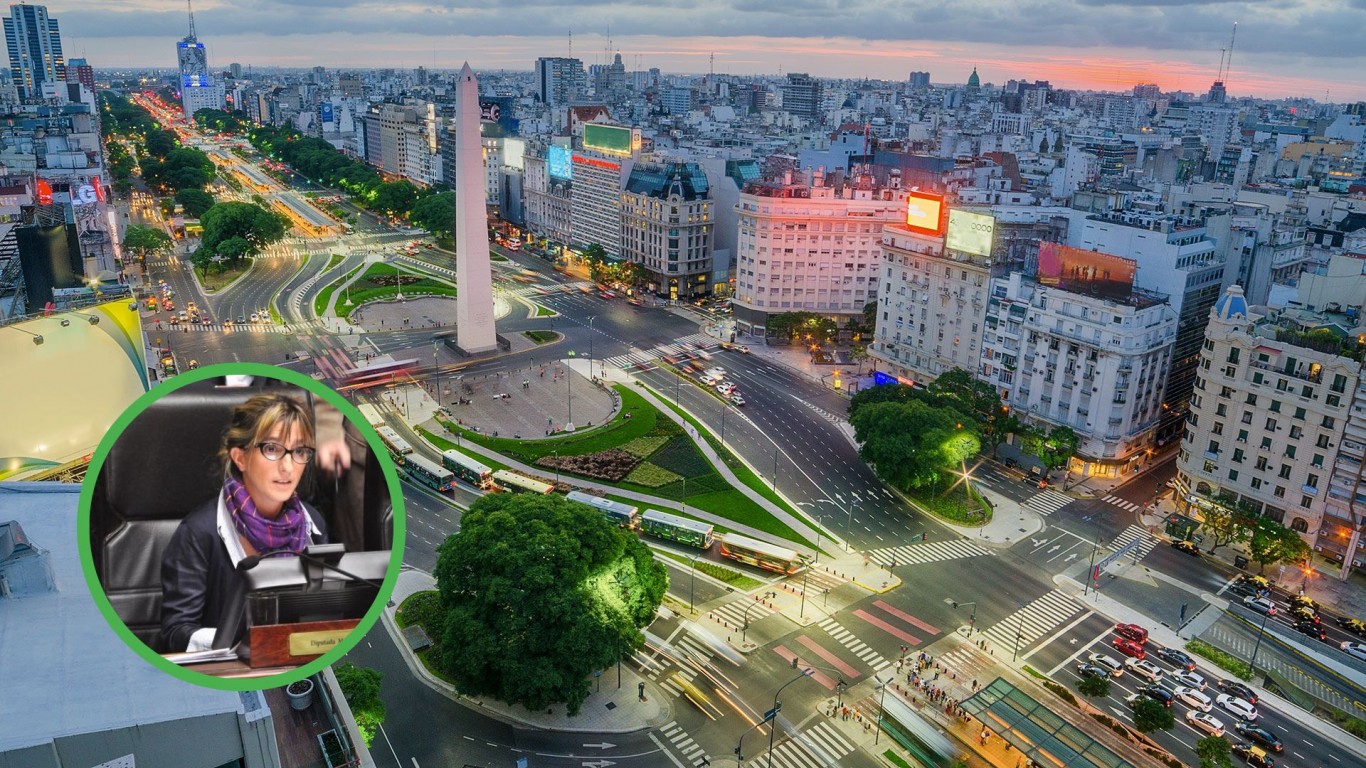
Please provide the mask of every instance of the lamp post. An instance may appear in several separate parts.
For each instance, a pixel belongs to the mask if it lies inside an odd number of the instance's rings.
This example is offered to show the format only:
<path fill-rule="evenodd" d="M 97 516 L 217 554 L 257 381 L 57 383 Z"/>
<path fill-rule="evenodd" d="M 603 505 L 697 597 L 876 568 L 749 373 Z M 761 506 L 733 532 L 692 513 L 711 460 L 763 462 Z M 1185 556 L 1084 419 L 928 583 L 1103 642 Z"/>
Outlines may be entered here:
<path fill-rule="evenodd" d="M 812 674 L 814 670 L 810 668 L 801 671 L 801 674 L 785 683 L 776 690 L 772 712 L 773 716 L 772 720 L 776 721 L 778 712 L 781 705 L 779 699 L 780 692 L 789 685 Z M 768 750 L 767 768 L 772 768 L 772 754 L 776 722 L 770 725 L 770 736 Z M 798 660 L 794 657 L 793 662 L 794 668 Z"/>
<path fill-rule="evenodd" d="M 749 612 L 754 606 L 759 604 L 759 600 L 754 600 L 746 609 L 742 618 L 742 644 L 746 641 L 747 629 L 749 624 L 748 619 Z M 766 599 L 770 599 L 776 596 L 776 591 L 768 591 L 761 596 Z"/>
<path fill-rule="evenodd" d="M 593 378 L 593 367 L 594 363 L 593 346 L 594 341 L 593 330 L 593 323 L 596 319 L 597 316 L 593 316 L 589 318 L 588 323 L 590 331 L 590 335 L 589 339 L 590 343 L 590 354 L 589 358 L 590 376 L 591 381 Z"/>
<path fill-rule="evenodd" d="M 880 691 L 879 700 L 879 717 L 875 727 L 875 746 L 880 742 L 881 722 L 885 715 L 885 693 L 887 688 L 895 678 L 893 676 L 884 681 L 875 676 L 874 679 L 879 683 L 878 687 Z"/>
<path fill-rule="evenodd" d="M 1019 605 L 1020 620 L 1017 629 L 1012 657 L 1012 663 L 1015 662 L 1018 656 L 1019 645 L 1022 638 L 1024 614 L 1023 613 L 1023 604 Z"/>
<path fill-rule="evenodd" d="M 1251 675 L 1255 675 L 1255 663 L 1260 646 L 1263 637 L 1266 624 L 1270 614 L 1268 613 L 1263 615 L 1258 634 L 1249 663 L 1249 670 Z"/>
<path fill-rule="evenodd" d="M 696 561 L 703 553 L 699 552 L 690 558 L 690 580 L 689 603 L 690 614 L 695 613 L 694 604 L 694 591 L 695 583 Z"/>
<path fill-rule="evenodd" d="M 964 607 L 969 605 L 973 606 L 971 616 L 970 614 L 968 637 L 970 638 L 975 627 L 975 620 L 977 601 L 969 601 L 960 603 L 955 601 L 950 604 L 955 610 L 960 607 Z"/>

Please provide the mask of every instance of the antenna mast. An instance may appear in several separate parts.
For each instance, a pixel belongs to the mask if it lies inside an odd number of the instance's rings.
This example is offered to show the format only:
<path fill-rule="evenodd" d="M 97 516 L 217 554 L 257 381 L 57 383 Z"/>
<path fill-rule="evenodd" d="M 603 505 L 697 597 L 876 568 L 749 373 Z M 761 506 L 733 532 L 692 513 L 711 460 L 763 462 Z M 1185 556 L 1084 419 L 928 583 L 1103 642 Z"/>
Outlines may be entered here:
<path fill-rule="evenodd" d="M 192 0 L 187 0 L 187 6 L 189 22 L 189 34 L 187 39 L 193 42 L 197 40 L 192 7 Z"/>
<path fill-rule="evenodd" d="M 572 58 L 572 29 L 568 29 L 568 58 Z"/>
<path fill-rule="evenodd" d="M 1228 52 L 1227 61 L 1225 67 L 1225 75 L 1221 79 L 1226 80 L 1227 76 L 1231 74 L 1231 64 L 1233 55 L 1234 45 L 1236 38 L 1237 22 L 1234 21 Z"/>

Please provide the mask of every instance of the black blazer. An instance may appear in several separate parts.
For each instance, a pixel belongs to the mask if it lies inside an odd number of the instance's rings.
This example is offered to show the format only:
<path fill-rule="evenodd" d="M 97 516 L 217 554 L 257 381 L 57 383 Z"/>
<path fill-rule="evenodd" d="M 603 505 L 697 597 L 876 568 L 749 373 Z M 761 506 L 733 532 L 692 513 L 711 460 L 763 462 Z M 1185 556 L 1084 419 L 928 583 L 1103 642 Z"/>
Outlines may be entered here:
<path fill-rule="evenodd" d="M 246 583 L 244 577 L 237 571 L 217 530 L 217 514 L 218 500 L 217 495 L 185 517 L 175 531 L 164 553 L 161 567 L 163 594 L 161 618 L 162 637 L 166 652 L 184 652 L 187 648 L 191 635 L 203 627 L 225 627 L 225 611 L 232 605 L 244 605 Z M 327 527 L 319 512 L 305 503 L 306 509 L 319 533 L 311 538 L 314 544 L 327 543 Z"/>

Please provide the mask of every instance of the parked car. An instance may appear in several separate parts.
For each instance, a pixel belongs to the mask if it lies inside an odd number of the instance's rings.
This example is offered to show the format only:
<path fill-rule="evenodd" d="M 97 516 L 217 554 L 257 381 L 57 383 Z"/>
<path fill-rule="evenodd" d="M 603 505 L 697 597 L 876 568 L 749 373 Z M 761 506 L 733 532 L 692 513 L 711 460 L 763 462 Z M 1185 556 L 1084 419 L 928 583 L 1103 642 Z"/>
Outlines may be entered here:
<path fill-rule="evenodd" d="M 1283 744 L 1279 738 L 1263 727 L 1258 725 L 1241 721 L 1234 721 L 1234 728 L 1240 735 L 1265 748 L 1278 753 L 1283 752 Z"/>
<path fill-rule="evenodd" d="M 1257 612 L 1272 616 L 1276 615 L 1276 608 L 1270 599 L 1263 597 L 1249 596 L 1244 598 L 1243 605 L 1248 608 Z"/>
<path fill-rule="evenodd" d="M 1222 736 L 1224 732 L 1224 726 L 1222 722 L 1216 718 L 1204 712 L 1193 709 L 1187 712 L 1185 717 L 1187 722 L 1193 727 L 1214 736 Z"/>
<path fill-rule="evenodd" d="M 1211 699 L 1200 691 L 1186 686 L 1177 686 L 1172 690 L 1177 699 L 1178 699 L 1192 708 L 1203 712 L 1209 712 L 1213 706 Z"/>
<path fill-rule="evenodd" d="M 1193 671 L 1196 669 L 1196 663 L 1189 655 L 1178 649 L 1170 647 L 1165 647 L 1157 650 L 1156 655 L 1160 658 L 1186 670 Z"/>
<path fill-rule="evenodd" d="M 1200 552 L 1197 545 L 1193 542 L 1186 540 L 1174 540 L 1172 543 L 1173 548 L 1177 550 L 1193 556 L 1199 556 Z"/>
<path fill-rule="evenodd" d="M 1179 669 L 1174 671 L 1171 676 L 1173 680 L 1187 687 L 1203 691 L 1206 687 L 1206 681 L 1204 677 L 1198 673 L 1190 670 Z"/>
<path fill-rule="evenodd" d="M 1358 619 L 1343 617 L 1339 617 L 1337 621 L 1338 626 L 1349 632 L 1356 634 L 1366 638 L 1366 623 Z"/>
<path fill-rule="evenodd" d="M 1219 680 L 1216 684 L 1219 690 L 1246 700 L 1253 704 L 1258 704 L 1259 698 L 1255 691 L 1248 686 L 1242 683 L 1230 680 Z"/>
<path fill-rule="evenodd" d="M 1246 574 L 1237 579 L 1236 585 L 1241 587 L 1249 591 L 1269 591 L 1271 586 L 1269 580 L 1261 576 Z"/>
<path fill-rule="evenodd" d="M 1258 719 L 1258 712 L 1255 706 L 1240 698 L 1226 694 L 1219 694 L 1216 698 L 1217 704 L 1223 709 L 1236 715 L 1244 720 L 1252 721 Z"/>
<path fill-rule="evenodd" d="M 1326 641 L 1326 632 L 1321 624 L 1310 621 L 1299 620 L 1295 622 L 1294 627 L 1296 630 L 1312 638 L 1322 641 Z"/>
<path fill-rule="evenodd" d="M 1366 661 L 1366 643 L 1342 642 L 1339 647 L 1346 653 L 1354 658 L 1362 661 Z"/>
<path fill-rule="evenodd" d="M 1112 646 L 1122 653 L 1126 655 L 1140 660 L 1146 658 L 1146 651 L 1141 643 L 1130 640 L 1117 637 L 1112 640 Z"/>
<path fill-rule="evenodd" d="M 1261 748 L 1248 743 L 1234 743 L 1230 748 L 1233 755 L 1240 759 L 1247 765 L 1257 768 L 1273 768 L 1275 761 Z"/>
<path fill-rule="evenodd" d="M 1151 682 L 1159 682 L 1164 676 L 1164 670 L 1153 663 L 1143 659 L 1135 658 L 1131 658 L 1124 661 L 1125 666 L 1130 672 Z"/>
<path fill-rule="evenodd" d="M 1115 632 L 1123 638 L 1134 641 L 1141 644 L 1146 642 L 1148 638 L 1148 630 L 1136 624 L 1126 623 L 1120 623 L 1115 626 Z"/>
<path fill-rule="evenodd" d="M 1123 675 L 1124 671 L 1124 667 L 1119 661 L 1112 657 L 1105 654 L 1097 653 L 1093 653 L 1088 656 L 1088 661 L 1093 664 L 1107 669 L 1112 677 L 1119 677 Z"/>
<path fill-rule="evenodd" d="M 1171 707 L 1174 696 L 1171 691 L 1156 684 L 1152 684 L 1138 689 L 1139 693 L 1147 697 L 1158 701 L 1167 707 Z"/>

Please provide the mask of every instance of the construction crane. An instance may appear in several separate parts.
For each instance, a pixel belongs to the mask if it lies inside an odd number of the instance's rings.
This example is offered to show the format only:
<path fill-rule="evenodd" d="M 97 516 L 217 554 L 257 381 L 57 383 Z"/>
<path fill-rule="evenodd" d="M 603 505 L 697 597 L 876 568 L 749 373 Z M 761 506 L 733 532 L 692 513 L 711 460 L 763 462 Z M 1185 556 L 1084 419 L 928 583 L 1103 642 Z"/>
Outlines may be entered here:
<path fill-rule="evenodd" d="M 1237 22 L 1234 21 L 1230 42 L 1227 49 L 1221 49 L 1221 63 L 1218 76 L 1218 80 L 1222 82 L 1226 82 L 1226 78 L 1231 72 L 1231 64 L 1233 55 L 1234 45 L 1236 38 Z M 1223 55 L 1227 51 L 1227 58 Z"/>

